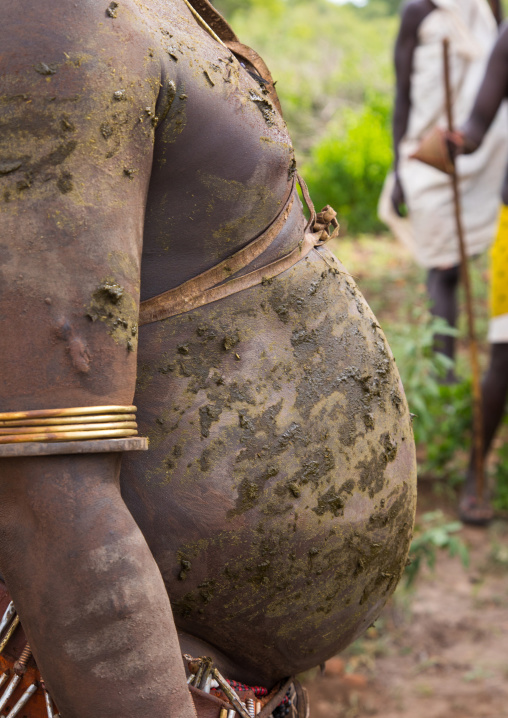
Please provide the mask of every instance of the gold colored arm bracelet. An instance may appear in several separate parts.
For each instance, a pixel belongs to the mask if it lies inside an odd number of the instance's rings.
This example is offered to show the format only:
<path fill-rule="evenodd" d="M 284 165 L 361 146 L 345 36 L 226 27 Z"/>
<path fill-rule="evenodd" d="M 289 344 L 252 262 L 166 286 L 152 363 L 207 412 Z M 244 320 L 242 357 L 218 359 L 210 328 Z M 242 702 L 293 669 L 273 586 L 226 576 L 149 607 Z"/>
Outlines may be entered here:
<path fill-rule="evenodd" d="M 0 413 L 0 457 L 27 456 L 74 453 L 93 453 L 111 451 L 144 450 L 148 449 L 148 442 L 146 438 L 139 437 L 135 420 L 136 406 L 103 406 L 40 410 Z"/>

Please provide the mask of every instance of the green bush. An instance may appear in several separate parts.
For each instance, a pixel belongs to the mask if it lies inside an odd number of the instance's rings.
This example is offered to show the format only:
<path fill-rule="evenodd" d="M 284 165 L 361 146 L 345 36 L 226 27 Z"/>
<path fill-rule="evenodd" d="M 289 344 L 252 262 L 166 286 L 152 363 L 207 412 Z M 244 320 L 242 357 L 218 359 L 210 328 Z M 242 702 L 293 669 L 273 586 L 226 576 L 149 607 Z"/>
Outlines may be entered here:
<path fill-rule="evenodd" d="M 438 510 L 423 515 L 415 527 L 415 535 L 411 545 L 409 556 L 410 561 L 405 571 L 406 586 L 411 586 L 425 563 L 431 571 L 435 568 L 438 550 L 448 551 L 451 557 L 458 556 L 466 569 L 469 564 L 469 552 L 467 547 L 457 534 L 462 528 L 462 524 L 458 522 L 448 522 L 442 511 Z"/>
<path fill-rule="evenodd" d="M 472 418 L 472 392 L 470 378 L 464 379 L 453 384 L 444 384 L 443 379 L 453 364 L 445 355 L 434 352 L 434 334 L 458 334 L 442 319 L 431 317 L 427 310 L 414 307 L 409 321 L 396 327 L 389 327 L 387 333 L 401 376 L 410 410 L 415 414 L 413 424 L 416 445 L 425 450 L 425 456 L 419 466 L 420 473 L 455 480 L 462 480 L 464 472 L 464 448 L 470 445 Z"/>
<path fill-rule="evenodd" d="M 330 125 L 324 136 L 311 151 L 310 160 L 302 170 L 317 208 L 330 203 L 338 212 L 343 232 L 354 234 L 381 231 L 384 227 L 377 217 L 377 205 L 385 177 L 392 163 L 390 120 L 391 105 L 388 98 L 378 93 L 367 93 L 365 104 L 359 109 L 345 108 L 341 114 L 339 125 Z"/>
<path fill-rule="evenodd" d="M 465 471 L 465 461 L 468 457 L 472 439 L 472 388 L 470 379 L 464 379 L 456 384 L 448 385 L 440 385 L 438 399 L 431 405 L 430 418 L 434 420 L 434 427 L 431 432 L 427 432 L 426 453 L 426 460 L 421 466 L 420 471 L 439 477 L 445 476 L 453 483 L 459 483 L 464 479 Z M 423 439 L 419 435 L 418 440 L 423 443 Z"/>

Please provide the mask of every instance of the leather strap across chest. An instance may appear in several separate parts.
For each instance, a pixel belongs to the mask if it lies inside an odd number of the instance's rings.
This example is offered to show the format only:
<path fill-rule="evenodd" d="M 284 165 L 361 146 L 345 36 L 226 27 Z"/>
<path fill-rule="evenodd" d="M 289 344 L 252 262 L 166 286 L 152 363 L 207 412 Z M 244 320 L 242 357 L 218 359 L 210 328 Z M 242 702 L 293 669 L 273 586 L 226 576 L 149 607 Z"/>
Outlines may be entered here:
<path fill-rule="evenodd" d="M 304 180 L 297 175 L 304 199 L 310 210 L 310 219 L 305 229 L 304 235 L 296 248 L 285 256 L 249 273 L 235 277 L 266 250 L 280 233 L 291 211 L 296 195 L 296 181 L 294 180 L 287 202 L 273 223 L 259 236 L 237 252 L 208 270 L 174 288 L 141 303 L 140 307 L 139 322 L 140 326 L 179 315 L 234 294 L 272 279 L 293 266 L 302 259 L 312 250 L 338 235 L 338 225 L 335 211 L 328 205 L 317 217 Z M 333 226 L 332 235 L 328 231 L 329 224 Z"/>
<path fill-rule="evenodd" d="M 234 254 L 201 274 L 176 287 L 141 303 L 139 318 L 140 326 L 182 314 L 272 279 L 293 266 L 311 251 L 337 235 L 339 227 L 336 218 L 336 212 L 328 205 L 317 216 L 306 185 L 300 175 L 296 174 L 286 203 L 271 225 L 260 235 Z M 282 111 L 271 74 L 265 63 L 256 51 L 240 42 L 234 31 L 208 0 L 184 0 L 198 20 L 216 39 L 252 66 L 265 83 L 265 88 L 270 99 L 282 116 Z M 261 268 L 240 276 L 235 276 L 265 252 L 280 233 L 291 211 L 297 193 L 296 182 L 300 185 L 303 197 L 311 215 L 299 244 L 292 252 Z M 327 229 L 331 225 L 333 229 L 331 236 Z"/>

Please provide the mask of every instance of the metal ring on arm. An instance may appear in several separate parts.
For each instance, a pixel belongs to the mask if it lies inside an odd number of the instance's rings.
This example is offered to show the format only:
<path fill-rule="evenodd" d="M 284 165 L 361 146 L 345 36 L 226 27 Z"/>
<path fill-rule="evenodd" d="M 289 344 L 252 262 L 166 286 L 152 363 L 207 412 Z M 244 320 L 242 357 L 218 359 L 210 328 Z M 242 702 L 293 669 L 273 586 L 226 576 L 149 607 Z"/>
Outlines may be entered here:
<path fill-rule="evenodd" d="M 137 436 L 137 425 L 135 421 L 136 406 L 115 406 L 77 407 L 0 413 L 0 457 L 34 456 L 81 453 L 98 453 L 135 450 L 146 450 L 148 446 L 148 439 Z"/>

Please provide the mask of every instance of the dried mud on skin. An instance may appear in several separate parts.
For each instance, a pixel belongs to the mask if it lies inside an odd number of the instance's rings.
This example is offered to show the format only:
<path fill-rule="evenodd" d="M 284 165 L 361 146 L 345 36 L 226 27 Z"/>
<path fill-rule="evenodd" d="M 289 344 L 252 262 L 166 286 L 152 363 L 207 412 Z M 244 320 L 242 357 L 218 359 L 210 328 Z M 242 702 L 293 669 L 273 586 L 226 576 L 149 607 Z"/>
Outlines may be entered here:
<path fill-rule="evenodd" d="M 279 279 L 152 328 L 152 350 L 144 356 L 137 397 L 139 423 L 152 442 L 150 456 L 141 459 L 147 498 L 161 506 L 169 500 L 191 527 L 184 542 L 167 535 L 159 539 L 160 553 L 152 547 L 166 582 L 178 626 L 232 653 L 251 639 L 264 647 L 258 654 L 272 664 L 299 669 L 317 664 L 366 628 L 396 586 L 408 548 L 414 512 L 414 452 L 411 423 L 395 364 L 378 324 L 348 274 L 313 256 Z M 156 522 L 149 530 L 160 537 L 165 528 Z"/>

